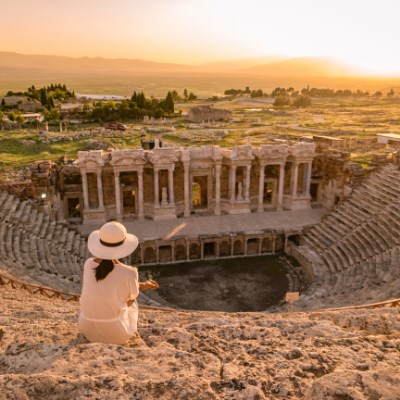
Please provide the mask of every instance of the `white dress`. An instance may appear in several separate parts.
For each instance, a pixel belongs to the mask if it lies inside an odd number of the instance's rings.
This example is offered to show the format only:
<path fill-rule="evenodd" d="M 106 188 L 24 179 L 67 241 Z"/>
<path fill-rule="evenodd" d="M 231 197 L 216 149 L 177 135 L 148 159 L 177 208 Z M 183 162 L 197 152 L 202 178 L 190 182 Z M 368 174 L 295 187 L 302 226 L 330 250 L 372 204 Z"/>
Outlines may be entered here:
<path fill-rule="evenodd" d="M 79 329 L 90 342 L 96 342 L 116 344 L 124 344 L 137 330 L 138 308 L 136 300 L 139 293 L 139 289 L 138 272 L 136 268 L 121 264 L 115 265 L 113 270 L 102 280 L 96 281 L 94 268 L 99 265 L 95 263 L 93 258 L 89 258 L 84 264 L 82 291 L 80 301 Z M 135 300 L 131 306 L 127 305 L 128 300 Z"/>

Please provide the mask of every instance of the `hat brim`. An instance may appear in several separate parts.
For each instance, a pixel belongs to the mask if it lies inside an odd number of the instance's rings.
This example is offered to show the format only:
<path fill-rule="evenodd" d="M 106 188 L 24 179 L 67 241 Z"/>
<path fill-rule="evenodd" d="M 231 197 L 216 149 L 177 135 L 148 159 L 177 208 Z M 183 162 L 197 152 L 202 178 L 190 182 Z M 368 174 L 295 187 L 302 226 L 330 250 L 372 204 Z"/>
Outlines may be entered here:
<path fill-rule="evenodd" d="M 87 245 L 90 252 L 93 256 L 102 259 L 118 259 L 126 257 L 132 253 L 137 248 L 139 243 L 138 239 L 135 235 L 127 233 L 124 243 L 119 246 L 114 247 L 104 246 L 100 241 L 99 230 L 97 230 L 92 232 L 89 236 Z"/>

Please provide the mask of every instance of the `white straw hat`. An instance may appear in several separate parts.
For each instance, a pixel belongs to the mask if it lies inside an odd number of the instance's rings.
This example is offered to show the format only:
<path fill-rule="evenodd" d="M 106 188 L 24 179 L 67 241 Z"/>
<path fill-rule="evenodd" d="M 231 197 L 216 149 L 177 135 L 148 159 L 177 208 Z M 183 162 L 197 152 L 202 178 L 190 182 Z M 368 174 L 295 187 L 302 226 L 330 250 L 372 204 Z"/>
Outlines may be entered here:
<path fill-rule="evenodd" d="M 137 237 L 135 235 L 127 233 L 126 228 L 121 223 L 114 221 L 105 224 L 98 230 L 94 231 L 89 235 L 88 242 L 88 248 L 91 254 L 96 257 L 102 259 L 117 259 L 126 257 L 134 251 L 137 247 L 139 242 Z"/>

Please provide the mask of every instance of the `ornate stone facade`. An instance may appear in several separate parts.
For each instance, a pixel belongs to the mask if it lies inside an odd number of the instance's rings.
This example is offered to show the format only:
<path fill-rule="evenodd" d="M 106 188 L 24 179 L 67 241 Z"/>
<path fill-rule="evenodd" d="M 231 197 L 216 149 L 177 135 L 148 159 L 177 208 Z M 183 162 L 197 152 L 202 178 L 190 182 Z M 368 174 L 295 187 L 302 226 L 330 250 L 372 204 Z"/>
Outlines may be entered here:
<path fill-rule="evenodd" d="M 81 191 L 74 186 L 74 193 L 82 193 L 74 200 L 67 194 L 68 201 L 81 207 L 83 222 L 148 218 L 153 220 L 174 219 L 195 214 L 204 215 L 239 214 L 272 210 L 296 210 L 310 208 L 310 190 L 312 165 L 315 155 L 315 144 L 300 142 L 293 144 L 266 145 L 259 147 L 248 145 L 226 148 L 216 146 L 156 148 L 152 150 L 135 149 L 115 150 L 110 152 L 96 151 L 78 151 L 78 165 L 81 175 Z M 69 216 L 68 204 L 64 204 L 65 210 L 64 215 Z M 68 184 L 63 193 L 68 194 Z"/>

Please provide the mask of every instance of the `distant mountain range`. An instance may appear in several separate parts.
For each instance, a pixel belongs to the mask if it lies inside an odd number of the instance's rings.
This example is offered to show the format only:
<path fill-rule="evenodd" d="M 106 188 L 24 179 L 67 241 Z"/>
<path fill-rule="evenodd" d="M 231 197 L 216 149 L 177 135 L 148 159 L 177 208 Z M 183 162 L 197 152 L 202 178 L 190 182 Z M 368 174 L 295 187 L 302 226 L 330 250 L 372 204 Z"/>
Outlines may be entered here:
<path fill-rule="evenodd" d="M 317 77 L 331 76 L 351 76 L 356 75 L 356 71 L 350 67 L 329 59 L 319 58 L 289 58 L 280 56 L 220 61 L 196 65 L 189 65 L 169 63 L 162 63 L 138 59 L 109 59 L 100 57 L 94 58 L 85 57 L 79 58 L 45 55 L 29 55 L 7 52 L 0 52 L 0 77 L 6 77 L 21 76 L 21 74 L 33 75 L 33 77 L 38 74 L 42 75 L 47 73 L 53 76 L 58 74 L 65 75 L 87 74 L 109 76 L 109 75 L 150 74 L 154 73 L 159 74 L 178 73 L 193 74 L 214 72 L 218 73 L 231 73 L 247 75 L 286 76 L 306 77 L 311 76 Z"/>
<path fill-rule="evenodd" d="M 185 72 L 190 71 L 194 68 L 185 65 L 168 63 L 161 63 L 138 59 L 109 59 L 100 57 L 92 58 L 88 57 L 76 58 L 62 56 L 42 55 L 26 55 L 8 52 L 0 52 L 0 71 L 7 69 L 9 72 L 21 70 L 37 70 L 53 72 L 70 73 L 88 72 L 95 73 L 113 73 L 156 72 L 168 72 L 172 71 L 177 72 Z"/>

